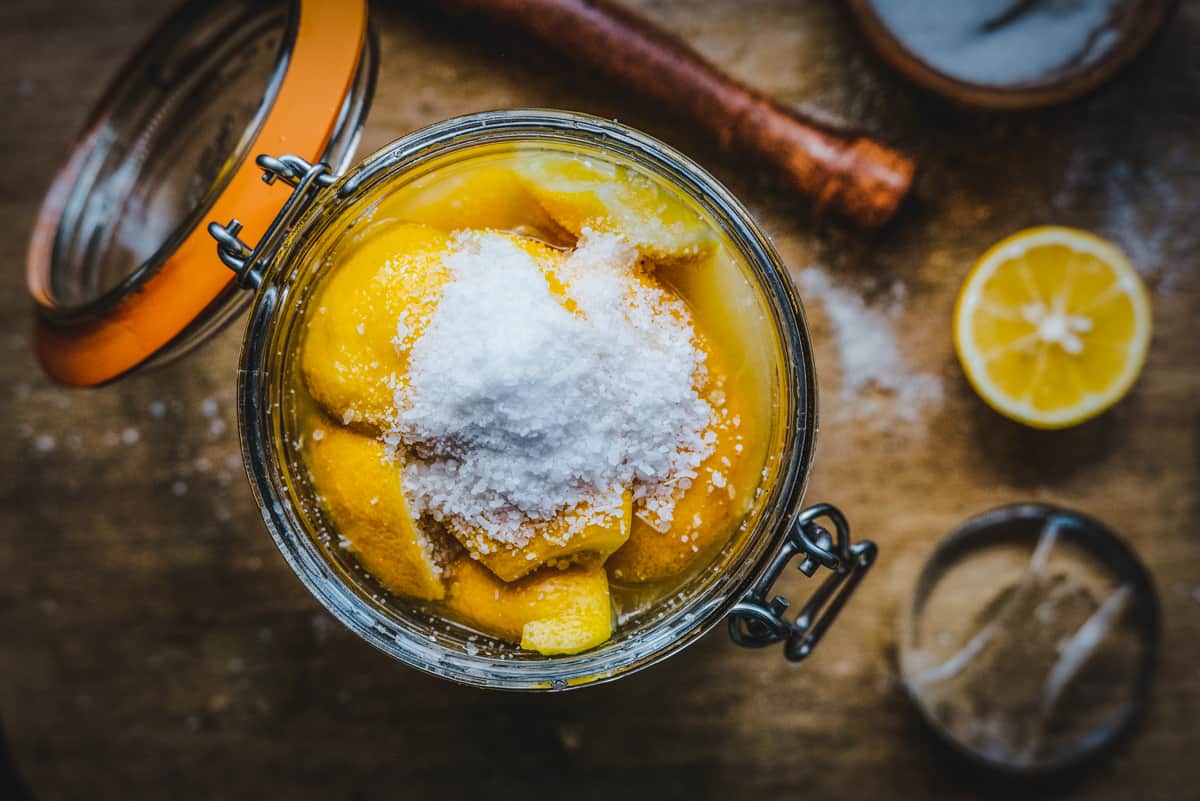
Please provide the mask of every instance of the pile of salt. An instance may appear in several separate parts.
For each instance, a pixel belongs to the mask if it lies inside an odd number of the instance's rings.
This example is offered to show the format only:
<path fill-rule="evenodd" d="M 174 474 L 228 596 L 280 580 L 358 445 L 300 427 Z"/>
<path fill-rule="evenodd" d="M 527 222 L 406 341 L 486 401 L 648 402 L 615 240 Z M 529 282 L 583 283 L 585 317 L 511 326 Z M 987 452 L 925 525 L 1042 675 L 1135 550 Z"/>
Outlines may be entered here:
<path fill-rule="evenodd" d="M 542 263 L 507 236 L 485 232 L 459 233 L 445 262 L 451 276 L 427 328 L 415 341 L 399 336 L 397 348 L 407 348 L 409 370 L 395 385 L 395 413 L 388 440 L 406 451 L 404 483 L 415 511 L 482 529 L 495 540 L 521 546 L 529 537 L 528 521 L 545 521 L 586 502 L 596 514 L 611 514 L 631 486 L 636 504 L 669 521 L 677 490 L 687 487 L 712 449 L 714 410 L 699 392 L 705 380 L 704 360 L 685 304 L 636 274 L 637 252 L 617 235 L 586 232 L 576 250 L 555 270 L 571 302 L 553 292 Z"/>

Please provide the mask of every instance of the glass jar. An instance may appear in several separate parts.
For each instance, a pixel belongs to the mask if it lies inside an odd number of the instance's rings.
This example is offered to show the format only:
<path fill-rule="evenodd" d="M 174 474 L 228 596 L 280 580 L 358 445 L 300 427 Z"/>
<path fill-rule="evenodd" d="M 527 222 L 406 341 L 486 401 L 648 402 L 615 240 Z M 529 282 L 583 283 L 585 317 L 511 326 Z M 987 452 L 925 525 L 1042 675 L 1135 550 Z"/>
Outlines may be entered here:
<path fill-rule="evenodd" d="M 266 524 L 285 558 L 310 591 L 344 624 L 379 649 L 421 670 L 466 684 L 518 690 L 554 690 L 611 680 L 671 656 L 725 620 L 735 641 L 753 648 L 783 642 L 788 659 L 807 657 L 873 561 L 876 551 L 872 542 L 851 543 L 847 523 L 835 508 L 823 505 L 800 512 L 817 433 L 815 369 L 800 301 L 774 248 L 733 195 L 698 165 L 659 141 L 617 123 L 565 112 L 534 110 L 497 111 L 453 119 L 403 137 L 337 177 L 334 168 L 320 161 L 345 130 L 358 130 L 369 96 L 370 37 L 363 35 L 357 60 L 343 59 L 346 94 L 326 120 L 331 134 L 312 156 L 261 152 L 255 163 L 266 186 L 291 190 L 265 197 L 240 197 L 256 219 L 256 245 L 245 243 L 251 231 L 237 219 L 207 226 L 218 247 L 197 270 L 225 269 L 226 284 L 209 302 L 210 319 L 224 320 L 253 294 L 238 376 L 239 429 L 248 476 Z M 379 200 L 392 190 L 484 149 L 515 146 L 601 154 L 666 184 L 716 224 L 725 243 L 746 267 L 728 291 L 741 294 L 736 328 L 750 340 L 766 344 L 770 458 L 758 494 L 741 528 L 702 571 L 692 576 L 674 596 L 623 622 L 610 641 L 578 655 L 553 657 L 479 644 L 471 632 L 415 606 L 394 603 L 323 531 L 316 496 L 289 436 L 290 358 L 295 351 L 303 306 L 339 237 L 363 232 Z M 116 326 L 103 315 L 89 317 L 81 334 L 61 320 L 54 303 L 42 299 L 39 308 L 39 350 L 51 374 L 70 383 L 89 383 L 55 366 L 80 362 L 71 337 L 87 339 Z M 786 600 L 769 596 L 772 583 L 795 557 L 805 575 L 830 571 L 797 616 L 785 618 Z M 31 254 L 31 284 L 38 298 L 35 265 L 50 285 L 72 264 L 53 249 L 37 254 L 36 243 L 49 224 L 59 239 L 72 217 L 52 214 L 41 222 Z M 195 323 L 179 320 L 182 329 L 148 359 L 177 354 L 180 337 L 193 342 Z M 186 219 L 212 218 L 231 205 L 217 187 L 218 201 L 199 204 Z M 77 171 L 59 179 L 57 193 L 88 195 Z M 314 30 L 304 19 L 321 0 L 293 3 L 300 32 Z M 155 270 L 134 268 L 130 284 L 155 280 Z M 234 182 L 257 168 L 241 153 Z M 170 238 L 158 251 L 178 259 Z M 145 190 L 134 180 L 125 189 L 131 194 Z"/>

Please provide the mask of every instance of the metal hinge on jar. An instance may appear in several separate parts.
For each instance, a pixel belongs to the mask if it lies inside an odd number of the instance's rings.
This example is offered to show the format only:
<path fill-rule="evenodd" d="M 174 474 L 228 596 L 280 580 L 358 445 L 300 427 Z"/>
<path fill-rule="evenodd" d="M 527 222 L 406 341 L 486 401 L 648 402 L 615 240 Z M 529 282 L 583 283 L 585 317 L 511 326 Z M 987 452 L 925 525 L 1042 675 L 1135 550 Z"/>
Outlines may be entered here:
<path fill-rule="evenodd" d="M 737 644 L 748 647 L 764 647 L 784 640 L 786 658 L 798 662 L 809 656 L 873 563 L 877 553 L 877 546 L 869 540 L 852 543 L 848 523 L 840 511 L 829 504 L 820 504 L 801 512 L 767 570 L 729 615 L 730 635 Z M 822 567 L 832 571 L 817 588 L 792 622 L 783 617 L 790 603 L 780 595 L 767 601 L 769 591 L 795 555 L 804 557 L 797 569 L 810 578 Z M 832 523 L 834 535 L 816 521 L 823 518 Z"/>
<path fill-rule="evenodd" d="M 210 223 L 208 231 L 218 244 L 218 254 L 222 262 L 237 274 L 237 283 L 241 288 L 255 289 L 260 285 L 266 269 L 275 255 L 291 225 L 313 201 L 320 191 L 332 185 L 336 179 L 329 166 L 323 163 L 311 164 L 304 159 L 293 155 L 273 156 L 259 155 L 255 163 L 263 169 L 263 181 L 270 185 L 280 178 L 293 187 L 292 193 L 257 244 L 252 248 L 239 238 L 243 223 L 235 218 L 225 225 Z"/>

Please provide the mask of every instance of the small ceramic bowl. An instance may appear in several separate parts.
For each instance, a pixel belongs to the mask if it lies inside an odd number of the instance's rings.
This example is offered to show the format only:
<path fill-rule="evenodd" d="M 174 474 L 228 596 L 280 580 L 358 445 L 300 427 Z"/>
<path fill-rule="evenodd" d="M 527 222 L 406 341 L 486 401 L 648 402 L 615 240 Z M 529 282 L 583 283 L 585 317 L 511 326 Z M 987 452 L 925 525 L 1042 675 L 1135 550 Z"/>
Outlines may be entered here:
<path fill-rule="evenodd" d="M 872 48 L 891 66 L 915 83 L 966 107 L 994 110 L 1021 110 L 1049 106 L 1077 97 L 1096 88 L 1113 77 L 1143 51 L 1170 18 L 1178 4 L 1178 0 L 1128 0 L 1118 3 L 1108 24 L 1103 27 L 1101 35 L 1111 39 L 1101 52 L 1075 59 L 1036 78 L 1010 82 L 987 83 L 964 79 L 934 65 L 928 53 L 916 52 L 885 20 L 877 9 L 889 0 L 846 0 L 846 4 Z M 1024 3 L 1014 0 L 989 23 L 989 28 L 1010 18 L 1014 23 L 1021 15 L 1021 5 L 1027 14 L 1033 13 L 1040 2 Z"/>
<path fill-rule="evenodd" d="M 967 760 L 1012 775 L 1041 774 L 1073 765 L 1108 749 L 1128 730 L 1141 711 L 1153 673 L 1159 641 L 1160 609 L 1152 581 L 1131 548 L 1102 524 L 1077 512 L 1039 504 L 1020 504 L 998 508 L 969 519 L 936 546 L 899 618 L 898 651 L 900 674 L 908 695 L 934 732 Z"/>

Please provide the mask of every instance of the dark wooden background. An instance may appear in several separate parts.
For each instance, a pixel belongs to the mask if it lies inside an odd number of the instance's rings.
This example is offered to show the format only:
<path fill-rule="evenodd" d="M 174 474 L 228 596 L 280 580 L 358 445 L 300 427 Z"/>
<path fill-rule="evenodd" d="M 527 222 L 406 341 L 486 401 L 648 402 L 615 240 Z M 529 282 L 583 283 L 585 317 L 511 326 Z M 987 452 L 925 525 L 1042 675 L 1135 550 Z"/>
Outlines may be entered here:
<path fill-rule="evenodd" d="M 812 221 L 804 207 L 735 160 L 722 159 L 649 107 L 516 41 L 381 1 L 372 13 L 383 44 L 380 82 L 362 153 L 432 121 L 487 108 L 538 105 L 590 111 L 641 127 L 697 156 L 749 204 L 793 268 L 821 263 L 841 285 L 873 295 L 900 281 L 909 297 L 896 327 L 913 366 L 939 376 L 947 398 L 919 424 L 871 423 L 840 397 L 836 350 L 820 304 L 810 304 L 822 380 L 824 424 L 809 498 L 837 502 L 884 548 L 877 570 L 811 663 L 789 667 L 778 652 L 740 652 L 719 631 L 671 662 L 611 685 L 560 696 L 521 696 L 467 690 L 396 665 L 343 630 L 304 592 L 268 539 L 243 478 L 236 444 L 233 385 L 241 331 L 231 330 L 187 361 L 95 391 L 66 391 L 45 381 L 30 354 L 30 310 L 22 270 L 27 237 L 42 192 L 93 99 L 169 3 L 6 0 L 0 7 L 0 391 L 0 716 L 18 766 L 38 799 L 219 798 L 817 798 L 826 799 L 1046 797 L 1173 801 L 1200 798 L 1200 402 L 1200 4 L 1189 0 L 1156 48 L 1114 83 L 1080 102 L 1039 113 L 996 116 L 957 111 L 892 76 L 871 57 L 834 0 L 642 0 L 643 9 L 734 73 L 812 113 L 873 131 L 919 157 L 918 194 L 892 228 L 870 239 Z M 893 654 L 896 608 L 936 540 L 966 516 L 1000 503 L 1030 499 L 1058 502 L 1091 512 L 1125 534 L 1154 572 L 1165 613 L 1164 655 L 1144 725 L 1113 757 L 1048 786 L 1017 789 L 955 765 L 926 733 L 897 686 Z M 1046 222 L 1080 225 L 1116 239 L 1149 274 L 1157 326 L 1146 372 L 1128 400 L 1095 422 L 1061 433 L 1038 433 L 1004 421 L 973 396 L 953 358 L 949 321 L 955 294 L 971 263 L 988 244 L 1021 227 Z"/>

